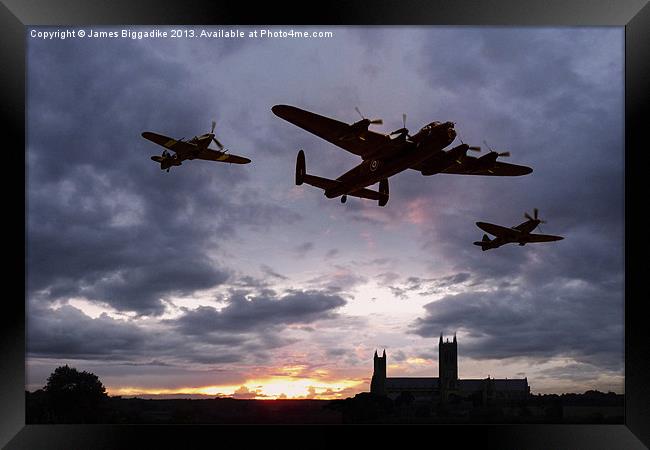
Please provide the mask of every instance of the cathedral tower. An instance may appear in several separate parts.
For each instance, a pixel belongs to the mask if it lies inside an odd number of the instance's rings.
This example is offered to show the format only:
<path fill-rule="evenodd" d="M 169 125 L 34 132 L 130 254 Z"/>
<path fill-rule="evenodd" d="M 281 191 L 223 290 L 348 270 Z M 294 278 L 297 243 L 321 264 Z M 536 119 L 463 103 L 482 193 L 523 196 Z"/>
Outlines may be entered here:
<path fill-rule="evenodd" d="M 443 337 L 441 332 L 439 343 L 439 376 L 440 390 L 443 401 L 446 401 L 449 392 L 458 389 L 458 373 L 457 350 L 457 341 L 455 333 L 452 343 L 448 339 L 443 343 Z"/>
<path fill-rule="evenodd" d="M 371 393 L 381 395 L 385 395 L 386 393 L 385 387 L 386 383 L 386 354 L 384 348 L 383 354 L 380 358 L 375 350 L 374 357 L 374 368 L 373 375 L 371 381 L 371 385 L 370 389 Z"/>

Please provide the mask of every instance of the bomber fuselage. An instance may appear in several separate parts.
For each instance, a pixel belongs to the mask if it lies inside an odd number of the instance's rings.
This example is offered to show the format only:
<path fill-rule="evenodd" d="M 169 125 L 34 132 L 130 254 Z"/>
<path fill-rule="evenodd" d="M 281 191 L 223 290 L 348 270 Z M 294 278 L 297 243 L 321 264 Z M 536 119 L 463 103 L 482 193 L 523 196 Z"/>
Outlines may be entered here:
<path fill-rule="evenodd" d="M 403 139 L 403 143 L 399 149 L 384 157 L 372 158 L 367 159 L 357 166 L 336 179 L 342 182 L 339 186 L 325 191 L 325 195 L 329 198 L 337 197 L 371 185 L 405 170 L 429 158 L 449 145 L 456 137 L 453 123 L 449 122 L 442 123 L 434 122 L 422 128 L 417 134 L 409 138 L 405 136 L 397 138 L 390 142 L 393 146 L 396 139 Z M 376 152 L 381 154 L 381 148 Z"/>

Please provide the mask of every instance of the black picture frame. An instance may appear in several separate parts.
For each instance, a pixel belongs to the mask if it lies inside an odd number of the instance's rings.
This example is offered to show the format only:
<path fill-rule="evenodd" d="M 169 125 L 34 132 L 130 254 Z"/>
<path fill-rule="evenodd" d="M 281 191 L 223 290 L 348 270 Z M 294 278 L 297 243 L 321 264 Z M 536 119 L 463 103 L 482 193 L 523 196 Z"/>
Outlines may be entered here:
<path fill-rule="evenodd" d="M 503 0 L 495 1 L 458 0 L 359 1 L 306 3 L 300 8 L 275 2 L 258 2 L 253 6 L 244 2 L 195 0 L 175 3 L 168 1 L 4 0 L 0 8 L 2 62 L 2 119 L 5 126 L 3 157 L 4 174 L 2 178 L 6 216 L 5 243 L 13 243 L 4 274 L 18 292 L 5 294 L 5 311 L 0 317 L 0 376 L 2 380 L 0 391 L 0 444 L 9 448 L 132 448 L 135 442 L 146 443 L 147 447 L 191 447 L 195 440 L 205 439 L 213 446 L 223 446 L 249 439 L 250 433 L 240 427 L 209 426 L 25 425 L 25 304 L 26 266 L 13 263 L 25 258 L 27 241 L 25 224 L 13 218 L 26 216 L 27 197 L 14 194 L 17 184 L 26 187 L 25 168 L 25 75 L 26 27 L 30 25 L 209 24 L 428 25 L 607 26 L 625 27 L 625 237 L 625 425 L 437 425 L 410 427 L 408 431 L 387 427 L 344 427 L 345 432 L 359 433 L 369 440 L 403 439 L 404 434 L 431 440 L 451 439 L 454 446 L 471 443 L 496 448 L 643 448 L 650 445 L 650 400 L 648 330 L 642 309 L 647 296 L 642 285 L 641 261 L 644 223 L 640 212 L 647 202 L 641 180 L 644 133 L 648 119 L 648 100 L 650 96 L 650 7 L 647 0 L 564 0 L 542 1 Z M 296 427 L 267 427 L 261 436 L 271 442 L 279 438 L 284 445 L 305 442 L 293 439 Z M 336 442 L 342 437 L 337 428 L 301 426 L 300 430 L 312 434 L 314 440 Z M 23 236 L 23 246 L 15 236 Z"/>

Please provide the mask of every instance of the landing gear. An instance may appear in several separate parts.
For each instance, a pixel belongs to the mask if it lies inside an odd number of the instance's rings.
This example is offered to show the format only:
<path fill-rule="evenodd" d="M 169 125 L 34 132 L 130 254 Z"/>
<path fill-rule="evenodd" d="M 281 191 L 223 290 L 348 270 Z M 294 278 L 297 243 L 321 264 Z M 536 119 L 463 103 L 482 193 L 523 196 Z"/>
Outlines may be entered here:
<path fill-rule="evenodd" d="M 341 203 L 346 203 L 347 197 L 347 195 L 342 195 L 341 198 Z"/>

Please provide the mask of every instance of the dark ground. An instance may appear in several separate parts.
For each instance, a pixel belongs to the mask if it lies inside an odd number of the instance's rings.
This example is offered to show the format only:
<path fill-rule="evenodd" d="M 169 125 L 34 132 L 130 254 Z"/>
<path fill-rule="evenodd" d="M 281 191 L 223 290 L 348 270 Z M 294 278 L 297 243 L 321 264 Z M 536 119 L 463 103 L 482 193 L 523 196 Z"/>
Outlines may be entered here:
<path fill-rule="evenodd" d="M 26 392 L 26 424 L 60 423 L 172 424 L 320 424 L 353 423 L 547 423 L 624 424 L 624 396 L 611 393 L 606 394 L 592 391 L 582 394 L 530 396 L 528 400 L 506 404 L 470 405 L 455 405 L 443 410 L 428 402 L 399 401 L 364 393 L 342 400 L 245 400 L 226 398 L 204 399 L 152 399 L 109 397 L 94 405 L 81 407 L 73 404 L 54 404 L 44 391 L 40 390 L 33 393 Z"/>

